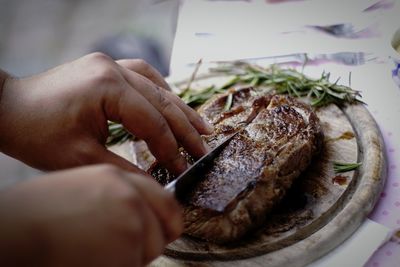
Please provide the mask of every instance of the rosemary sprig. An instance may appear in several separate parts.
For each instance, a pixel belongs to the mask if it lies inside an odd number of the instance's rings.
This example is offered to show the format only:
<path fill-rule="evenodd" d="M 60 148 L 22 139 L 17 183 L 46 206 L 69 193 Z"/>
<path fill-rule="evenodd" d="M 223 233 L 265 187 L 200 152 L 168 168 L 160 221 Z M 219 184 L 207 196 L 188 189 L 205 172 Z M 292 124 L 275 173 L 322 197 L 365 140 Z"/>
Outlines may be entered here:
<path fill-rule="evenodd" d="M 186 104 L 192 107 L 196 107 L 204 103 L 213 96 L 217 94 L 222 93 L 226 91 L 226 89 L 218 88 L 213 85 L 198 91 L 195 91 L 191 89 L 186 89 L 179 94 L 178 95 Z"/>
<path fill-rule="evenodd" d="M 192 107 L 197 107 L 204 103 L 212 97 L 217 94 L 223 93 L 233 87 L 244 87 L 251 86 L 256 89 L 269 90 L 278 94 L 287 94 L 294 97 L 298 97 L 309 98 L 311 106 L 319 107 L 334 103 L 340 105 L 346 103 L 362 103 L 360 92 L 352 89 L 350 87 L 338 84 L 339 79 L 334 82 L 330 82 L 330 73 L 323 72 L 320 78 L 316 79 L 309 78 L 302 73 L 292 69 L 282 69 L 274 65 L 266 68 L 245 62 L 238 61 L 231 63 L 220 64 L 215 68 L 210 69 L 211 73 L 224 75 L 233 77 L 221 86 L 212 85 L 203 89 L 198 90 L 194 90 L 191 86 L 199 68 L 201 61 L 199 61 L 186 87 L 178 96 L 188 105 Z M 107 145 L 123 142 L 133 137 L 121 125 L 109 122 L 109 129 L 110 135 L 107 141 Z M 232 94 L 228 94 L 224 108 L 225 112 L 231 109 L 233 97 Z M 349 76 L 349 84 L 351 77 Z"/>
<path fill-rule="evenodd" d="M 210 70 L 214 73 L 219 73 L 227 75 L 234 75 L 233 82 L 229 83 L 230 86 L 241 85 L 239 86 L 269 87 L 273 89 L 279 94 L 287 94 L 296 97 L 306 97 L 310 99 L 312 106 L 318 107 L 327 105 L 331 103 L 339 104 L 361 102 L 359 98 L 361 97 L 360 92 L 343 85 L 338 85 L 339 79 L 334 82 L 330 82 L 330 73 L 323 72 L 319 79 L 313 79 L 306 76 L 304 74 L 293 69 L 282 69 L 274 65 L 268 68 L 264 68 L 259 66 L 244 62 L 225 63 L 227 64 Z"/>
<path fill-rule="evenodd" d="M 127 131 L 126 130 L 122 125 L 114 122 L 109 121 L 108 124 L 109 135 L 106 142 L 106 145 L 109 146 L 116 144 L 122 143 L 129 139 L 134 139 L 134 136 Z"/>
<path fill-rule="evenodd" d="M 231 109 L 233 102 L 233 94 L 231 93 L 229 94 L 228 94 L 224 107 L 223 111 L 224 110 L 225 111 L 229 111 Z"/>
<path fill-rule="evenodd" d="M 333 168 L 335 173 L 340 173 L 354 170 L 358 168 L 358 167 L 362 165 L 362 163 L 348 163 L 334 162 L 333 164 Z"/>
<path fill-rule="evenodd" d="M 195 79 L 198 71 L 202 63 L 202 59 L 199 59 L 199 60 L 196 64 L 195 68 L 190 78 L 186 87 L 186 89 L 189 89 L 190 88 L 192 83 Z"/>

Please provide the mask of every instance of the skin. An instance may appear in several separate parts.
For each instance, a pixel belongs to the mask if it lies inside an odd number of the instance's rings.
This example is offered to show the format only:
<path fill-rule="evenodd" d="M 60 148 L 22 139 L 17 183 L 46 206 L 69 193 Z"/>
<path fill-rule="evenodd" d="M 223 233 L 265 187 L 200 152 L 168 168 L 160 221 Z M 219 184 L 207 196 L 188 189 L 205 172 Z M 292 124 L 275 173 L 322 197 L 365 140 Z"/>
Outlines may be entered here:
<path fill-rule="evenodd" d="M 0 150 L 36 168 L 47 170 L 55 170 L 78 166 L 85 164 L 110 163 L 131 171 L 140 171 L 135 166 L 118 156 L 106 150 L 104 145 L 108 135 L 107 119 L 121 123 L 136 136 L 146 141 L 150 150 L 162 165 L 175 173 L 180 173 L 187 168 L 187 163 L 178 150 L 178 144 L 182 144 L 185 149 L 195 157 L 200 157 L 207 151 L 199 134 L 208 134 L 212 132 L 212 128 L 204 122 L 198 114 L 183 103 L 179 98 L 163 88 L 168 86 L 159 73 L 143 61 L 127 60 L 115 62 L 104 54 L 94 53 L 35 76 L 19 79 L 9 77 L 4 81 L 0 104 Z"/>
<path fill-rule="evenodd" d="M 0 215 L 1 221 L 0 260 L 1 266 L 143 266 L 161 254 L 166 244 L 177 238 L 182 230 L 180 209 L 173 196 L 164 190 L 153 180 L 138 174 L 129 173 L 111 165 L 97 165 L 65 171 L 57 172 L 24 182 L 0 194 Z"/>
<path fill-rule="evenodd" d="M 67 169 L 22 182 L 0 192 L 0 266 L 143 266 L 161 254 L 165 246 L 179 236 L 182 231 L 181 210 L 175 199 L 144 172 L 129 162 L 106 149 L 104 145 L 108 135 L 107 119 L 121 123 L 136 136 L 146 141 L 150 150 L 161 163 L 172 172 L 181 173 L 188 165 L 178 151 L 180 144 L 195 157 L 201 157 L 207 150 L 199 134 L 210 134 L 213 129 L 194 111 L 187 106 L 177 97 L 168 91 L 168 85 L 157 71 L 141 60 L 128 60 L 114 61 L 102 53 L 94 53 L 35 76 L 18 79 L 0 71 L 0 151 L 20 160 L 36 168 L 47 170 Z M 74 168 L 83 165 L 92 165 L 88 167 Z"/>

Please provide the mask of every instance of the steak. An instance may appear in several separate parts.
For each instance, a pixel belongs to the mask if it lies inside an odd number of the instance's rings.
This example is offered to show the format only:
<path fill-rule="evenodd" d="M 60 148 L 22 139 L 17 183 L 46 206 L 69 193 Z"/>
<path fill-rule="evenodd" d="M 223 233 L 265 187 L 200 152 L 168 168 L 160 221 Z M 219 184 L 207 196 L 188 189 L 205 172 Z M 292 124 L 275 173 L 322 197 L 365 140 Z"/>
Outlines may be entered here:
<path fill-rule="evenodd" d="M 310 106 L 291 97 L 279 95 L 271 95 L 252 88 L 244 88 L 234 91 L 230 91 L 225 94 L 217 96 L 200 107 L 199 112 L 203 117 L 215 126 L 214 134 L 203 137 L 210 147 L 214 147 L 235 131 L 241 130 L 221 152 L 203 178 L 188 195 L 183 204 L 185 234 L 218 243 L 224 243 L 237 240 L 253 229 L 258 227 L 267 219 L 267 215 L 279 201 L 283 198 L 295 179 L 307 168 L 313 157 L 320 149 L 323 137 L 319 121 Z M 155 164 L 149 171 L 163 186 L 175 178 L 165 169 Z M 229 94 L 232 94 L 232 104 L 229 110 L 225 111 L 225 104 Z M 189 161 L 194 161 L 184 152 Z"/>

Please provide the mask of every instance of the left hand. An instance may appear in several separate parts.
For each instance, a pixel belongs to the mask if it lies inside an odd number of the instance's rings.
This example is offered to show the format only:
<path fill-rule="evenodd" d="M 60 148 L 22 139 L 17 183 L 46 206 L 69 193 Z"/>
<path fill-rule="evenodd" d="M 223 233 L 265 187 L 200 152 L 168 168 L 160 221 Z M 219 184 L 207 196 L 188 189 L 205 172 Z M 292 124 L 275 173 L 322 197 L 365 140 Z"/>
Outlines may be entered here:
<path fill-rule="evenodd" d="M 175 95 L 166 90 L 168 86 L 160 74 L 149 65 L 141 60 L 124 60 L 116 62 L 104 54 L 94 53 L 35 76 L 20 79 L 10 78 L 6 79 L 0 95 L 0 150 L 36 168 L 47 170 L 52 170 L 97 163 L 110 163 L 131 171 L 141 172 L 136 166 L 107 150 L 105 144 L 108 134 L 107 120 L 120 122 L 134 135 L 146 141 L 150 150 L 159 161 L 172 172 L 179 173 L 185 170 L 187 163 L 178 150 L 180 144 L 191 154 L 196 157 L 202 156 L 207 151 L 199 134 L 209 134 L 213 129 L 196 112 L 186 105 Z"/>

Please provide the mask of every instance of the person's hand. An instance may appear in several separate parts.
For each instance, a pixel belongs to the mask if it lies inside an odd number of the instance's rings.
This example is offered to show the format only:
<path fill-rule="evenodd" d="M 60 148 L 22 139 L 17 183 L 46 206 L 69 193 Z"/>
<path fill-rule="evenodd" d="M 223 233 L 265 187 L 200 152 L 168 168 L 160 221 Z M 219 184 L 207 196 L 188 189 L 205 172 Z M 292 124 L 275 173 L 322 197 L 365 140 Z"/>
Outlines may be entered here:
<path fill-rule="evenodd" d="M 143 266 L 162 253 L 166 244 L 174 240 L 181 234 L 183 226 L 180 208 L 172 196 L 153 180 L 138 174 L 129 173 L 111 165 L 100 165 L 57 172 L 41 177 L 22 182 L 0 194 L 0 216 L 1 220 L 0 237 L 0 266 Z"/>
<path fill-rule="evenodd" d="M 206 151 L 200 135 L 211 133 L 212 127 L 201 118 L 197 113 L 182 102 L 178 97 L 167 90 L 168 86 L 159 73 L 146 63 L 140 60 L 124 60 L 116 62 L 101 53 L 94 53 L 41 74 L 23 79 L 6 78 L 0 98 L 0 150 L 34 167 L 45 170 L 52 170 L 97 163 L 111 163 L 131 171 L 139 171 L 132 164 L 107 150 L 104 145 L 108 135 L 107 120 L 122 123 L 131 133 L 147 142 L 150 150 L 159 161 L 172 172 L 180 173 L 187 167 L 187 163 L 178 151 L 178 145 L 182 145 L 194 157 L 201 157 Z"/>

